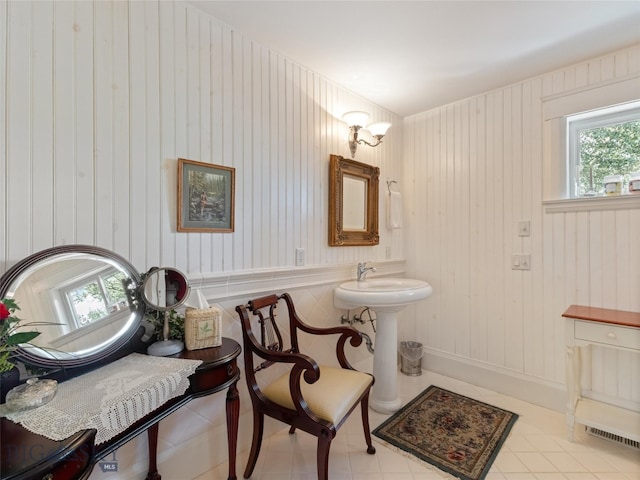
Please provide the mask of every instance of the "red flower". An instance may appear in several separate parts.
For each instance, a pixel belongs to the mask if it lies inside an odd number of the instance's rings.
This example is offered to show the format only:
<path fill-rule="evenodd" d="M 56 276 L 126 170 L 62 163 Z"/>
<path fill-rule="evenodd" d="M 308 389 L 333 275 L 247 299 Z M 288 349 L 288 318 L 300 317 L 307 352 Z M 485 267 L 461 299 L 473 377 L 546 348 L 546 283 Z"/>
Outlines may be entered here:
<path fill-rule="evenodd" d="M 0 320 L 4 320 L 10 316 L 10 313 L 6 305 L 5 304 L 0 302 Z"/>

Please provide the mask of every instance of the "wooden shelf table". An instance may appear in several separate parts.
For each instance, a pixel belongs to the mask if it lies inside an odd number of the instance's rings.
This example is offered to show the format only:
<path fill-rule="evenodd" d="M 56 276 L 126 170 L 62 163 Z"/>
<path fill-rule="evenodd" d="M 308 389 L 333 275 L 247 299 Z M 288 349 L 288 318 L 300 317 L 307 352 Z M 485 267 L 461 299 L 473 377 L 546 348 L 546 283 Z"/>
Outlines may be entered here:
<path fill-rule="evenodd" d="M 573 441 L 575 424 L 581 424 L 632 440 L 640 442 L 640 412 L 590 398 L 583 397 L 581 384 L 582 364 L 582 349 L 596 346 L 640 353 L 640 313 L 575 305 L 571 305 L 562 315 L 565 319 L 567 356 L 566 369 L 567 393 L 568 395 L 566 417 L 569 441 Z"/>

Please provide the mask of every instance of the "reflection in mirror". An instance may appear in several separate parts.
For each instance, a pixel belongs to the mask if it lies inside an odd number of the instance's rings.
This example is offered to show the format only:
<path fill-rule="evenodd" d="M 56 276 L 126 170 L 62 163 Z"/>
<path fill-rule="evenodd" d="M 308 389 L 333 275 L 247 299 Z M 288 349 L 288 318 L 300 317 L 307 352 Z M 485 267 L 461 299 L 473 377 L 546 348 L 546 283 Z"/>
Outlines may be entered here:
<path fill-rule="evenodd" d="M 379 244 L 378 214 L 379 168 L 331 154 L 330 161 L 329 190 L 329 246 L 346 246 L 375 245 Z"/>
<path fill-rule="evenodd" d="M 159 312 L 164 312 L 162 339 L 149 346 L 147 350 L 148 355 L 161 356 L 168 356 L 184 350 L 184 343 L 177 339 L 169 339 L 170 328 L 169 321 L 169 311 L 179 306 L 185 302 L 189 293 L 188 279 L 179 271 L 172 268 L 162 267 L 164 268 L 153 268 L 146 274 L 142 286 L 142 292 L 141 297 L 148 307 Z"/>
<path fill-rule="evenodd" d="M 164 267 L 151 269 L 145 276 L 142 287 L 142 298 L 147 305 L 154 310 L 165 311 L 174 309 L 182 304 L 187 298 L 189 291 L 189 287 L 186 277 L 179 271 L 172 268 Z"/>
<path fill-rule="evenodd" d="M 18 263 L 0 278 L 0 298 L 13 298 L 20 307 L 20 316 L 26 325 L 30 321 L 45 322 L 49 324 L 35 326 L 23 325 L 24 330 L 37 330 L 42 333 L 33 340 L 31 345 L 21 345 L 17 352 L 18 357 L 27 363 L 41 367 L 82 365 L 99 360 L 112 353 L 129 340 L 135 332 L 142 318 L 144 305 L 136 300 L 134 294 L 140 279 L 138 274 L 128 262 L 112 252 L 97 247 L 78 245 L 70 245 L 48 249 L 30 256 Z"/>
<path fill-rule="evenodd" d="M 365 179 L 346 174 L 343 177 L 343 231 L 363 231 L 366 227 L 366 205 L 367 185 Z"/>

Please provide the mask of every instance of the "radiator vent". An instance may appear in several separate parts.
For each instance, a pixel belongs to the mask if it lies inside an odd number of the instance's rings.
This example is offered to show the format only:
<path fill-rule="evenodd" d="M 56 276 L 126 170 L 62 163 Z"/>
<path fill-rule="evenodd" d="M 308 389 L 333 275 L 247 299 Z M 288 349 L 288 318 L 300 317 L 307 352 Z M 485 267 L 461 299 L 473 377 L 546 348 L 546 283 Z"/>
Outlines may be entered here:
<path fill-rule="evenodd" d="M 640 450 L 640 442 L 633 440 L 614 434 L 596 428 L 590 427 L 585 428 L 589 434 L 615 442 L 626 446 Z"/>

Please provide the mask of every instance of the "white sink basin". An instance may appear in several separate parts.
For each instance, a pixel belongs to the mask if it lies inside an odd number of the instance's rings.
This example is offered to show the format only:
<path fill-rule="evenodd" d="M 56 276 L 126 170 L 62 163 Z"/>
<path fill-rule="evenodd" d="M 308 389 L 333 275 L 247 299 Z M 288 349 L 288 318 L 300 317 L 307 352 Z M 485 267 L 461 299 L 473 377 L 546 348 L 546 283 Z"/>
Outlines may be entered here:
<path fill-rule="evenodd" d="M 367 306 L 376 309 L 395 309 L 400 310 L 406 305 L 423 300 L 431 295 L 433 289 L 427 282 L 415 279 L 399 278 L 380 278 L 378 279 L 370 279 L 358 282 L 354 280 L 343 283 L 334 290 L 334 303 L 337 308 L 351 309 L 363 306 Z"/>
<path fill-rule="evenodd" d="M 379 278 L 360 281 L 349 281 L 342 284 L 334 290 L 334 303 L 336 307 L 349 310 L 361 307 L 369 307 L 376 313 L 376 328 L 373 372 L 375 379 L 369 403 L 372 408 L 381 413 L 388 414 L 393 413 L 401 408 L 402 403 L 397 392 L 397 331 L 398 313 L 408 305 L 425 299 L 432 294 L 432 287 L 426 282 L 414 279 L 398 278 Z"/>

